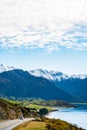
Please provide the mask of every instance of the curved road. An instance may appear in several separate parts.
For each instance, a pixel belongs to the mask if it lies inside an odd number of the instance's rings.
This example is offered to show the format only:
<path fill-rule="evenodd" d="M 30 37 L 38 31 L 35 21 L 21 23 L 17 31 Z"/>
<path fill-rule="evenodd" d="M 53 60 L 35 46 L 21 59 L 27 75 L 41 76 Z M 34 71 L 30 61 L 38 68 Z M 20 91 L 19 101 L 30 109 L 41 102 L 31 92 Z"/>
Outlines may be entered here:
<path fill-rule="evenodd" d="M 0 130 L 12 130 L 12 129 L 20 124 L 24 123 L 24 122 L 33 120 L 35 118 L 25 118 L 22 120 L 18 119 L 5 121 L 6 122 L 0 122 Z"/>

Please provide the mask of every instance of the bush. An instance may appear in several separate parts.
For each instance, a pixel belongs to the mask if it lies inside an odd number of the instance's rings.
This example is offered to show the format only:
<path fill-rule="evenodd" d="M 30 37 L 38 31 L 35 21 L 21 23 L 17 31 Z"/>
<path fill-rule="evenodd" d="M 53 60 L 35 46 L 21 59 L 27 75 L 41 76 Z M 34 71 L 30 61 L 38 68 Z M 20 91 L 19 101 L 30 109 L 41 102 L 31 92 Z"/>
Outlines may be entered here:
<path fill-rule="evenodd" d="M 44 108 L 43 108 L 39 110 L 39 114 L 41 118 L 42 117 L 47 114 L 48 114 L 48 109 Z"/>

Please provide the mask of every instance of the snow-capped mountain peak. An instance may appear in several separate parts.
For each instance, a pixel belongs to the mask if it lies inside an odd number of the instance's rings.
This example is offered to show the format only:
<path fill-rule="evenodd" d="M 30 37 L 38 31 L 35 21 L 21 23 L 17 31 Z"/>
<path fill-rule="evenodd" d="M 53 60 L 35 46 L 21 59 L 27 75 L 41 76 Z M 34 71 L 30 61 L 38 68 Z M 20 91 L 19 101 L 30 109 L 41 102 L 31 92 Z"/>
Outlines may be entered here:
<path fill-rule="evenodd" d="M 61 80 L 61 78 L 67 78 L 67 75 L 62 73 L 63 72 L 51 71 L 39 69 L 35 69 L 37 70 L 30 70 L 29 73 L 35 76 L 40 77 L 46 78 L 50 80 Z"/>
<path fill-rule="evenodd" d="M 47 70 L 37 69 L 35 70 L 30 70 L 29 73 L 35 76 L 39 77 L 43 77 L 48 79 L 52 79 L 52 77 L 48 71 Z"/>
<path fill-rule="evenodd" d="M 0 73 L 11 70 L 15 69 L 15 68 L 11 66 L 7 66 L 3 64 L 0 64 Z"/>
<path fill-rule="evenodd" d="M 59 81 L 63 79 L 68 79 L 72 78 L 75 79 L 83 79 L 87 78 L 87 74 L 82 74 L 74 75 L 76 74 L 72 75 L 68 75 L 61 72 L 55 71 L 51 71 L 39 69 L 35 69 L 37 70 L 30 70 L 29 73 L 35 76 L 40 77 L 47 78 L 49 80 L 58 80 Z"/>

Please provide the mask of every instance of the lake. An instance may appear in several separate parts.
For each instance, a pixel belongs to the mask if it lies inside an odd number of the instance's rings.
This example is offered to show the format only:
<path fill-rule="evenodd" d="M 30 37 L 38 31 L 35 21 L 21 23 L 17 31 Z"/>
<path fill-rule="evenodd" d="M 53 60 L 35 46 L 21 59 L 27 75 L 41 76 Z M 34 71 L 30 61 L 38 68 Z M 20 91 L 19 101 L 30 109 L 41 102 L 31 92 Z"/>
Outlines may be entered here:
<path fill-rule="evenodd" d="M 55 111 L 50 113 L 48 116 L 50 118 L 61 119 L 70 123 L 75 124 L 79 127 L 84 128 L 86 130 L 87 130 L 87 104 L 74 104 L 79 108 L 58 108 L 59 111 Z"/>

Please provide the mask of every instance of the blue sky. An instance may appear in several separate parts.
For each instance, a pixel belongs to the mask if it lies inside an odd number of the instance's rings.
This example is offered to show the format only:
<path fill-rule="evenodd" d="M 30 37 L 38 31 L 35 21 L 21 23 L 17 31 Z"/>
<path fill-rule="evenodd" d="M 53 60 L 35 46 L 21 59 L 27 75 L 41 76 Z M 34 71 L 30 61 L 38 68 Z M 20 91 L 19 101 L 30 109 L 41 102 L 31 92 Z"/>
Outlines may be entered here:
<path fill-rule="evenodd" d="M 76 74 L 81 73 L 87 73 L 87 19 L 87 1 L 85 0 L 52 0 L 37 0 L 39 1 L 33 0 L 1 0 L 0 5 L 0 62 L 7 65 L 16 67 L 17 68 L 21 68 L 26 70 L 42 68 L 42 69 L 53 70 L 62 71 L 62 72 L 71 74 L 76 73 Z"/>
<path fill-rule="evenodd" d="M 58 51 L 54 51 L 50 53 L 48 53 L 40 49 L 27 50 L 23 48 L 19 49 L 14 49 L 14 52 L 10 52 L 9 50 L 1 50 L 0 59 L 1 63 L 6 64 L 4 65 L 9 65 L 13 66 L 17 68 L 21 68 L 25 70 L 36 69 L 40 68 L 50 70 L 54 70 L 61 71 L 68 74 L 78 74 L 87 73 L 87 51 L 78 51 L 74 50 L 62 49 Z"/>

